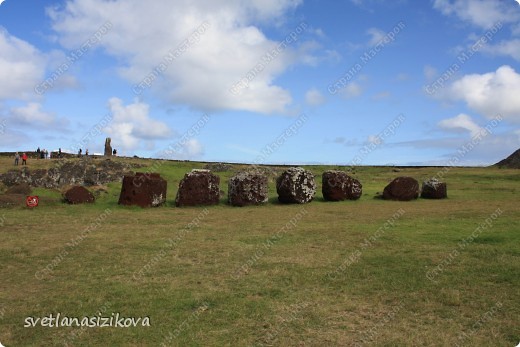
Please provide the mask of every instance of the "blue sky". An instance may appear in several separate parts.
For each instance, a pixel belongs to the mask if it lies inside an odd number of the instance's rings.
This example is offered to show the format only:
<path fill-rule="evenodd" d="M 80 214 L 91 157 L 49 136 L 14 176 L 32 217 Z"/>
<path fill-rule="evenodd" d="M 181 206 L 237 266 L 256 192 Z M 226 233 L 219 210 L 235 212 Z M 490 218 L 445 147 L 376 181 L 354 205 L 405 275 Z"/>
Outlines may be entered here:
<path fill-rule="evenodd" d="M 515 0 L 439 0 L 426 1 L 347 0 L 339 1 L 295 0 L 156 0 L 149 2 L 133 0 L 99 0 L 45 1 L 5 0 L 0 7 L 0 152 L 40 148 L 102 152 L 105 137 L 110 137 L 121 155 L 212 161 L 268 163 L 388 165 L 442 165 L 456 161 L 458 165 L 484 165 L 497 162 L 520 147 L 520 6 Z"/>

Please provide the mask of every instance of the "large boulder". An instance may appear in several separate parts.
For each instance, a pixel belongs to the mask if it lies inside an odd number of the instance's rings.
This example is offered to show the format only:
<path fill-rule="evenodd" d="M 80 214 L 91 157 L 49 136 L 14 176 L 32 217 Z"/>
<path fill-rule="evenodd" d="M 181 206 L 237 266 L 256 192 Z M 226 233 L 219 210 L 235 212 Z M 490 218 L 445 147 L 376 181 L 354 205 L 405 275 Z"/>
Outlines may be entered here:
<path fill-rule="evenodd" d="M 72 204 L 95 203 L 95 197 L 89 190 L 82 186 L 74 186 L 67 190 L 64 195 L 64 199 L 66 203 Z"/>
<path fill-rule="evenodd" d="M 360 198 L 362 194 L 362 185 L 358 180 L 348 176 L 346 172 L 329 170 L 323 173 L 322 178 L 322 191 L 324 199 L 328 201 L 356 200 Z"/>
<path fill-rule="evenodd" d="M 166 203 L 167 183 L 158 173 L 137 173 L 134 175 L 125 175 L 123 179 L 121 191 L 118 203 L 122 205 L 134 205 L 142 207 L 156 207 Z"/>
<path fill-rule="evenodd" d="M 266 176 L 258 172 L 240 172 L 229 180 L 228 189 L 228 201 L 233 206 L 240 206 L 257 205 L 265 203 L 268 201 L 268 180 Z"/>
<path fill-rule="evenodd" d="M 293 168 L 289 168 L 280 175 L 277 180 L 276 185 L 279 201 L 283 203 L 296 203 L 300 204 L 307 203 L 313 200 L 317 187 L 315 181 L 314 175 L 310 172 L 300 167 Z"/>
<path fill-rule="evenodd" d="M 383 192 L 383 199 L 388 200 L 409 201 L 418 198 L 419 194 L 419 185 L 418 181 L 411 177 L 399 177 L 395 179 L 390 183 L 386 186 Z"/>
<path fill-rule="evenodd" d="M 180 181 L 176 199 L 176 206 L 187 206 L 210 205 L 215 205 L 219 203 L 220 193 L 219 185 L 220 183 L 220 177 L 215 175 L 209 170 L 194 169 L 190 172 L 185 174 L 184 178 Z"/>
<path fill-rule="evenodd" d="M 421 197 L 429 199 L 443 199 L 447 198 L 447 187 L 446 183 L 438 181 L 438 180 L 434 178 L 423 182 L 422 187 Z"/>

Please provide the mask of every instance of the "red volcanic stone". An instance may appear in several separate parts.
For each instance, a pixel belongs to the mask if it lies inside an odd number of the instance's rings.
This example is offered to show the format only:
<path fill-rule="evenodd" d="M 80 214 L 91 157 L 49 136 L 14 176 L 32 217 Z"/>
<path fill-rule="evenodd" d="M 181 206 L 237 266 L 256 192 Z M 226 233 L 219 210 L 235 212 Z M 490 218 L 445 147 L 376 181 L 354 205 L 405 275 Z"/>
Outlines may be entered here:
<path fill-rule="evenodd" d="M 210 205 L 215 205 L 219 203 L 220 195 L 220 191 L 219 187 L 220 181 L 220 177 L 215 175 L 208 170 L 193 170 L 190 172 L 185 174 L 184 178 L 180 181 L 176 199 L 176 207 L 187 206 Z"/>
<path fill-rule="evenodd" d="M 278 177 L 276 185 L 278 196 L 278 200 L 282 203 L 295 203 L 302 204 L 312 201 L 316 192 L 316 185 L 314 176 L 311 172 L 299 167 L 294 167 L 285 171 Z"/>
<path fill-rule="evenodd" d="M 324 199 L 328 201 L 356 200 L 360 198 L 362 194 L 362 185 L 358 180 L 348 176 L 346 172 L 329 170 L 323 173 L 322 178 L 322 191 Z"/>
<path fill-rule="evenodd" d="M 447 187 L 446 183 L 439 181 L 435 179 L 430 179 L 430 180 L 423 182 L 421 196 L 422 198 L 431 199 L 443 199 L 447 198 Z"/>
<path fill-rule="evenodd" d="M 67 203 L 72 204 L 95 203 L 95 197 L 89 190 L 82 186 L 74 186 L 66 191 L 64 195 L 64 199 Z"/>
<path fill-rule="evenodd" d="M 240 206 L 257 205 L 265 203 L 268 201 L 268 177 L 260 173 L 242 172 L 236 175 L 229 180 L 228 189 L 228 201 L 233 206 Z"/>
<path fill-rule="evenodd" d="M 409 201 L 418 198 L 419 194 L 419 185 L 418 181 L 411 177 L 399 177 L 395 179 L 390 183 L 386 186 L 383 192 L 383 199 L 388 200 Z"/>
<path fill-rule="evenodd" d="M 120 195 L 118 203 L 122 205 L 133 205 L 143 207 L 156 207 L 166 203 L 167 183 L 158 173 L 137 173 L 133 175 L 124 176 Z"/>

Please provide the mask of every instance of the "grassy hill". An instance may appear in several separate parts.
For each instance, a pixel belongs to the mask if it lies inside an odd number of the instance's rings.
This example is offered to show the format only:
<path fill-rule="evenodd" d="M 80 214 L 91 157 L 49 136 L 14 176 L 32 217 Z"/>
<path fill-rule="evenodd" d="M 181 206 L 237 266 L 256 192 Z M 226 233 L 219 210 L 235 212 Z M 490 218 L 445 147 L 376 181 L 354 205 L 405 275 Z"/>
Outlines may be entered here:
<path fill-rule="evenodd" d="M 352 174 L 364 184 L 361 200 L 331 203 L 323 201 L 320 189 L 314 202 L 304 205 L 284 205 L 277 203 L 274 181 L 278 167 L 270 178 L 270 202 L 264 206 L 237 208 L 226 205 L 227 181 L 243 165 L 235 165 L 231 171 L 219 173 L 223 197 L 220 205 L 211 207 L 175 208 L 173 204 L 180 179 L 193 168 L 203 168 L 203 163 L 114 158 L 146 165 L 136 170 L 147 171 L 151 166 L 168 181 L 167 206 L 153 209 L 130 208 L 117 205 L 120 183 L 109 184 L 94 205 L 70 206 L 61 203 L 59 190 L 36 189 L 34 193 L 52 199 L 35 209 L 19 208 L 0 209 L 0 342 L 6 346 L 159 346 L 325 346 L 411 346 L 422 345 L 515 346 L 520 340 L 520 207 L 520 175 L 517 170 L 490 168 L 403 168 L 399 173 L 388 167 L 357 167 Z M 396 202 L 373 199 L 390 180 L 401 175 L 411 176 L 421 181 L 444 171 L 443 180 L 447 182 L 449 199 L 438 201 L 420 199 L 412 202 Z M 151 326 L 122 327 L 24 327 L 25 323 L 57 313 L 70 317 L 149 317 Z M 319 184 L 323 170 L 340 167 L 309 166 Z M 46 168 L 52 161 L 29 160 L 29 168 Z M 12 168 L 11 158 L 0 158 L 0 173 Z"/>

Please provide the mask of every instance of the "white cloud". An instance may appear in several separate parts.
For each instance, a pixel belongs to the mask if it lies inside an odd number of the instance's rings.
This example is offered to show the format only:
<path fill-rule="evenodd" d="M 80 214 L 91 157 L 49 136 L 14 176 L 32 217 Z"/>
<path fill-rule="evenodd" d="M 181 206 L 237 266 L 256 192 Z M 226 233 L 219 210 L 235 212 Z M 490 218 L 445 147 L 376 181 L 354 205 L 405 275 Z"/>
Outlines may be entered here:
<path fill-rule="evenodd" d="M 387 91 L 382 91 L 372 96 L 372 99 L 376 101 L 384 100 L 390 98 L 392 96 L 391 92 Z"/>
<path fill-rule="evenodd" d="M 515 36 L 520 36 L 520 24 L 518 24 L 512 27 L 512 34 Z"/>
<path fill-rule="evenodd" d="M 410 78 L 409 74 L 405 73 L 399 73 L 397 76 L 397 80 L 400 81 L 406 81 L 410 79 Z"/>
<path fill-rule="evenodd" d="M 367 139 L 367 142 L 370 144 L 380 145 L 382 142 L 382 138 L 376 135 L 369 135 Z"/>
<path fill-rule="evenodd" d="M 175 150 L 168 149 L 157 153 L 156 156 L 160 158 L 180 160 L 192 160 L 203 155 L 204 153 L 204 147 L 200 141 L 194 138 L 189 139 L 181 142 L 177 142 L 175 146 Z"/>
<path fill-rule="evenodd" d="M 113 143 L 124 150 L 131 150 L 139 148 L 142 142 L 151 141 L 155 139 L 160 139 L 167 138 L 171 135 L 171 131 L 165 123 L 149 118 L 149 105 L 136 101 L 132 104 L 125 106 L 121 100 L 117 98 L 111 98 L 109 101 L 109 108 L 113 118 L 112 123 L 103 130 L 112 137 Z"/>
<path fill-rule="evenodd" d="M 384 39 L 387 34 L 387 33 L 382 30 L 375 28 L 370 28 L 367 30 L 367 34 L 371 37 L 368 43 L 369 46 L 374 46 L 376 45 Z"/>
<path fill-rule="evenodd" d="M 438 74 L 437 70 L 433 67 L 429 65 L 426 65 L 423 70 L 424 75 L 427 81 L 433 81 Z"/>
<path fill-rule="evenodd" d="M 191 158 L 199 156 L 203 154 L 203 147 L 201 143 L 196 139 L 189 139 L 183 147 L 184 154 L 189 158 Z"/>
<path fill-rule="evenodd" d="M 19 131 L 8 128 L 4 132 L 0 133 L 0 146 L 5 148 L 10 151 L 17 150 L 26 150 L 27 141 L 28 135 Z"/>
<path fill-rule="evenodd" d="M 520 76 L 511 66 L 503 65 L 494 72 L 482 74 L 474 74 L 466 75 L 455 81 L 441 93 L 441 97 L 445 99 L 460 100 L 466 102 L 467 106 L 475 111 L 488 118 L 492 118 L 499 114 L 506 120 L 516 122 L 520 122 L 520 82 Z"/>
<path fill-rule="evenodd" d="M 41 110 L 41 104 L 33 102 L 30 102 L 25 106 L 13 108 L 10 111 L 12 123 L 16 124 L 27 125 L 31 125 L 36 128 L 47 127 L 54 124 L 56 121 L 56 117 L 53 115 L 45 112 Z"/>
<path fill-rule="evenodd" d="M 489 28 L 498 22 L 507 23 L 516 23 L 520 18 L 520 12 L 517 5 L 512 1 L 482 0 L 434 0 L 434 8 L 440 11 L 445 15 L 455 15 L 462 20 L 483 28 Z"/>
<path fill-rule="evenodd" d="M 1 54 L 0 61 L 0 79 L 3 83 L 0 86 L 0 99 L 30 99 L 36 97 L 34 90 L 35 85 L 41 82 L 44 75 L 45 67 L 45 59 L 37 49 L 28 43 L 11 35 L 0 27 L 0 50 Z"/>
<path fill-rule="evenodd" d="M 455 131 L 459 132 L 462 131 L 466 131 L 470 132 L 471 136 L 473 137 L 481 133 L 483 129 L 474 122 L 471 117 L 465 114 L 459 114 L 458 116 L 440 121 L 438 124 L 440 128 L 450 131 Z"/>
<path fill-rule="evenodd" d="M 504 56 L 509 56 L 518 61 L 520 61 L 520 39 L 514 39 L 502 41 L 494 45 L 487 45 L 482 47 L 482 51 L 493 55 Z"/>
<path fill-rule="evenodd" d="M 406 0 L 395 0 L 391 2 L 390 2 L 386 0 L 350 0 L 353 4 L 371 12 L 374 12 L 374 6 L 383 4 L 387 5 L 398 4 L 406 2 Z"/>
<path fill-rule="evenodd" d="M 261 62 L 262 56 L 278 46 L 279 42 L 267 38 L 259 28 L 259 24 L 276 25 L 283 21 L 286 14 L 300 4 L 301 0 L 236 1 L 220 0 L 155 0 L 152 7 L 147 1 L 136 0 L 114 1 L 92 0 L 73 0 L 66 3 L 65 9 L 48 11 L 53 21 L 53 29 L 60 34 L 60 42 L 67 48 L 77 48 L 101 26 L 109 20 L 112 24 L 111 30 L 97 44 L 126 64 L 120 71 L 121 76 L 133 84 L 139 83 L 159 65 L 165 56 L 193 34 L 202 23 L 207 23 L 209 27 L 183 53 L 174 60 L 153 84 L 152 89 L 171 102 L 188 105 L 205 110 L 244 110 L 266 113 L 284 112 L 292 101 L 290 92 L 274 84 L 275 79 L 293 64 L 299 62 L 304 53 L 298 50 L 304 40 L 298 36 L 297 41 L 289 44 L 279 55 L 264 66 L 238 95 L 234 95 L 228 90 Z M 296 29 L 288 28 L 287 34 Z M 113 13 L 125 13 L 115 17 Z"/>
<path fill-rule="evenodd" d="M 347 99 L 350 99 L 355 98 L 361 96 L 363 92 L 363 87 L 362 89 L 361 85 L 356 82 L 352 82 L 348 84 L 344 87 L 344 88 L 340 90 L 339 94 L 343 97 Z"/>
<path fill-rule="evenodd" d="M 306 92 L 305 96 L 305 100 L 308 105 L 313 106 L 317 106 L 322 104 L 326 101 L 323 95 L 320 91 L 315 88 L 313 88 Z"/>

